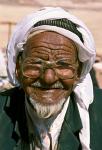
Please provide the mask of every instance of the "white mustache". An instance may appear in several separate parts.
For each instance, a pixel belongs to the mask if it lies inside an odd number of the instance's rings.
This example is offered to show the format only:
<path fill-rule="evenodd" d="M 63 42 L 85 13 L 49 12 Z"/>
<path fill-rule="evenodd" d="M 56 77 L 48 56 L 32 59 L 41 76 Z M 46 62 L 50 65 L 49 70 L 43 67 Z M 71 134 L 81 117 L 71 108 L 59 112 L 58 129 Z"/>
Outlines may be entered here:
<path fill-rule="evenodd" d="M 47 88 L 54 89 L 52 88 L 59 89 L 63 89 L 65 87 L 58 81 L 52 85 L 48 86 L 50 85 L 43 85 L 38 81 L 35 82 L 30 85 L 37 88 Z"/>

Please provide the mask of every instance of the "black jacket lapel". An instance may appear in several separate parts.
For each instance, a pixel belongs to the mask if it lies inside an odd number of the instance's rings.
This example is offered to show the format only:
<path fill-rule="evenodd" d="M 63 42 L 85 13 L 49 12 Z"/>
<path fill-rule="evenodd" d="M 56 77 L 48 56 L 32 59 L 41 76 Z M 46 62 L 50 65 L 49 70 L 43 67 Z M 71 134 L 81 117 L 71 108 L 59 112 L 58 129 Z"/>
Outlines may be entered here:
<path fill-rule="evenodd" d="M 78 109 L 76 102 L 75 102 L 73 94 L 72 94 L 69 104 L 65 118 L 65 120 L 63 124 L 59 139 L 59 149 L 62 150 L 79 150 L 81 147 L 79 139 L 79 131 L 81 130 L 82 126 L 82 125 Z"/>
<path fill-rule="evenodd" d="M 27 124 L 25 112 L 25 95 L 23 90 L 17 87 L 18 88 L 14 88 L 12 89 L 7 91 L 2 94 L 7 96 L 7 99 L 10 99 L 10 105 L 8 106 L 5 104 L 4 110 L 11 120 L 14 126 L 13 129 L 14 127 L 12 134 L 12 138 L 17 142 L 19 139 L 19 137 L 15 131 L 15 126 L 17 121 L 18 123 L 18 127 L 20 132 L 21 138 L 22 139 L 27 142 L 28 142 L 28 133 Z"/>

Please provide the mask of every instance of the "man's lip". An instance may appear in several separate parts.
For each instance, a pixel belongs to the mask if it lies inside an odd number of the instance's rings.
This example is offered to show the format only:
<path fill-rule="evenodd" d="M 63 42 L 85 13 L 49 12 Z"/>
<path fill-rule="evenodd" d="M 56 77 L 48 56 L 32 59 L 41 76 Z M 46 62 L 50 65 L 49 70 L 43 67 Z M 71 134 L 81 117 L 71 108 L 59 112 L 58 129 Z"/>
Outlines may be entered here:
<path fill-rule="evenodd" d="M 40 86 L 42 87 L 33 86 L 31 85 L 32 88 L 44 90 L 48 90 L 59 89 L 65 89 L 63 88 L 58 88 L 46 87 Z"/>

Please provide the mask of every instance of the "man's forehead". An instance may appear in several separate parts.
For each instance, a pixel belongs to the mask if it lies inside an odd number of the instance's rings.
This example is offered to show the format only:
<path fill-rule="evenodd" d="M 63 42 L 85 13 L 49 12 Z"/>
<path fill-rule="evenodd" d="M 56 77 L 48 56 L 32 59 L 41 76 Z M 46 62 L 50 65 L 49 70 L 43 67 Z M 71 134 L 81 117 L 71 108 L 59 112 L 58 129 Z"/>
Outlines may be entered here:
<path fill-rule="evenodd" d="M 32 47 L 30 46 L 34 47 L 39 46 L 43 44 L 44 45 L 45 44 L 49 44 L 50 45 L 51 44 L 57 46 L 61 47 L 60 46 L 70 47 L 71 48 L 76 47 L 74 42 L 70 39 L 69 39 L 66 37 L 58 33 L 49 31 L 45 31 L 45 32 L 40 33 L 29 38 L 31 39 L 28 39 L 26 45 L 28 47 Z"/>
<path fill-rule="evenodd" d="M 54 57 L 54 59 L 61 58 L 59 59 L 64 58 L 70 58 L 68 57 L 75 58 L 76 60 L 77 54 L 77 49 L 75 43 L 71 40 L 64 36 L 58 33 L 54 32 L 46 31 L 47 32 L 43 32 L 36 35 L 34 35 L 28 39 L 24 49 L 25 49 L 23 53 L 23 56 L 26 57 L 40 57 L 46 59 L 44 58 L 48 59 L 50 57 Z"/>

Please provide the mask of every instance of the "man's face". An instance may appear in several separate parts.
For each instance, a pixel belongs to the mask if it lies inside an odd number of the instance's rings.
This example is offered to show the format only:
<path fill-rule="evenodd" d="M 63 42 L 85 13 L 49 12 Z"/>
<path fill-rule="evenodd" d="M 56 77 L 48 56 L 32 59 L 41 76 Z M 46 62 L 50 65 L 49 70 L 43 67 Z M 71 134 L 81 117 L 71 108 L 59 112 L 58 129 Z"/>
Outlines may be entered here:
<path fill-rule="evenodd" d="M 59 103 L 62 99 L 66 99 L 70 94 L 72 91 L 73 86 L 78 79 L 78 75 L 77 68 L 78 68 L 77 64 L 77 50 L 75 44 L 69 39 L 65 37 L 64 36 L 54 32 L 50 32 L 46 31 L 38 34 L 30 38 L 27 42 L 24 48 L 25 49 L 22 56 L 17 62 L 17 77 L 24 90 L 28 96 L 29 96 L 37 102 L 45 106 L 52 105 Z"/>

